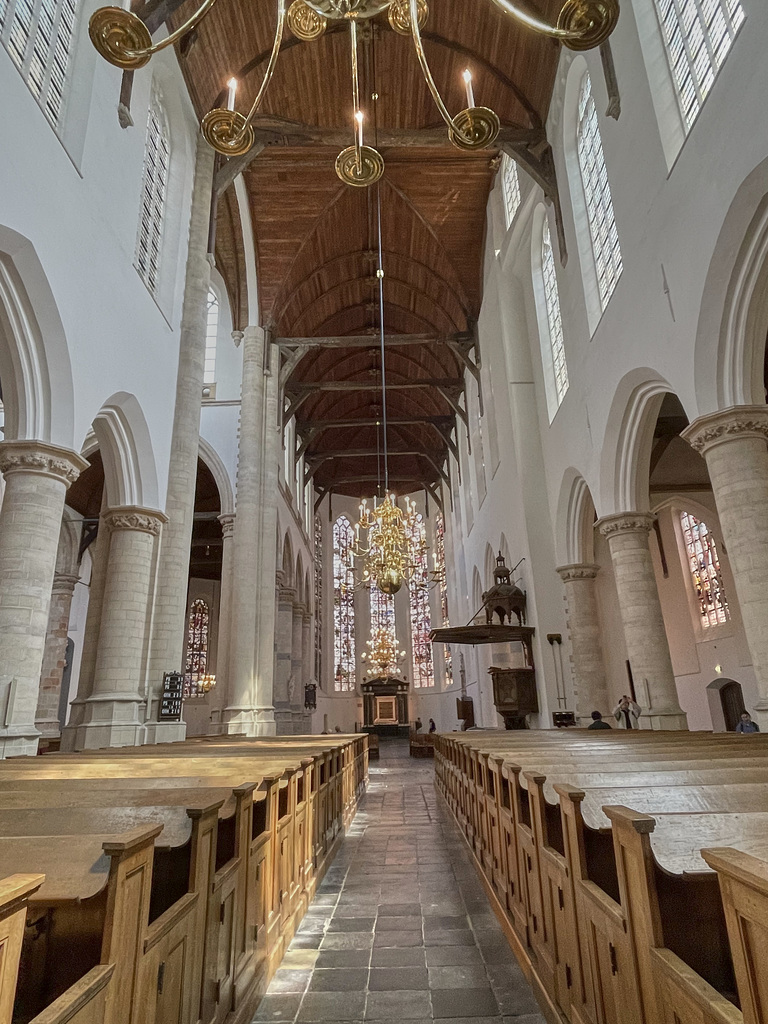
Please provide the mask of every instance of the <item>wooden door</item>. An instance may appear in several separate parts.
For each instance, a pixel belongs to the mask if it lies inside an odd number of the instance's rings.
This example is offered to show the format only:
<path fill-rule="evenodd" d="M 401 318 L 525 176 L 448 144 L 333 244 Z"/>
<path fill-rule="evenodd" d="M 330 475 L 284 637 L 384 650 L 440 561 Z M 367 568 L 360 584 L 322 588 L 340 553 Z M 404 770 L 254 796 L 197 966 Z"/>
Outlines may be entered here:
<path fill-rule="evenodd" d="M 720 689 L 720 698 L 727 731 L 734 731 L 745 708 L 742 687 L 738 682 L 731 680 Z"/>

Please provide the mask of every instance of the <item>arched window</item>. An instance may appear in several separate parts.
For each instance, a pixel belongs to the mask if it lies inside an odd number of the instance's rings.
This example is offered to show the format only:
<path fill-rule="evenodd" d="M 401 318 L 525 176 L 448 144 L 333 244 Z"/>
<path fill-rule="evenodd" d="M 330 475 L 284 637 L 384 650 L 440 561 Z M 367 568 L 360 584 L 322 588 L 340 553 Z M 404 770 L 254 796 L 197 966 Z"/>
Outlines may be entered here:
<path fill-rule="evenodd" d="M 320 513 L 316 513 L 314 519 L 314 558 L 315 580 L 315 635 L 314 639 L 315 657 L 315 680 L 319 685 L 323 685 L 322 662 L 323 595 L 323 538 L 322 521 Z"/>
<path fill-rule="evenodd" d="M 501 164 L 502 188 L 504 203 L 506 227 L 509 228 L 513 221 L 521 203 L 521 197 L 518 170 L 516 162 L 504 153 Z"/>
<path fill-rule="evenodd" d="M 726 622 L 730 618 L 727 601 L 721 578 L 719 557 L 715 540 L 705 523 L 688 512 L 683 512 L 679 515 L 692 583 L 701 615 L 701 626 L 706 629 L 718 624 Z"/>
<path fill-rule="evenodd" d="M 741 25 L 746 18 L 740 0 L 653 0 L 664 40 L 665 47 L 686 132 L 693 124 Z"/>
<path fill-rule="evenodd" d="M 70 68 L 70 60 L 76 22 L 77 0 L 0 0 L 0 39 L 51 123 L 56 127 L 61 123 Z"/>
<path fill-rule="evenodd" d="M 429 579 L 428 564 L 425 543 L 425 528 L 422 514 L 418 514 L 410 530 L 411 556 L 416 566 L 409 590 L 413 662 L 412 670 L 414 687 L 425 688 L 434 686 L 434 674 L 431 642 L 429 638 L 431 630 L 431 617 L 427 584 Z"/>
<path fill-rule="evenodd" d="M 208 674 L 209 635 L 210 618 L 208 604 L 201 599 L 196 599 L 192 604 L 189 612 L 186 651 L 185 672 L 185 696 L 198 696 L 198 684 L 201 678 Z"/>
<path fill-rule="evenodd" d="M 153 97 L 149 107 L 141 197 L 140 219 L 135 264 L 140 275 L 151 292 L 157 292 L 160 265 L 161 247 L 170 155 L 170 148 L 165 118 L 157 98 Z"/>
<path fill-rule="evenodd" d="M 541 275 L 546 312 L 548 341 L 551 360 L 550 373 L 555 409 L 559 406 L 569 386 L 568 373 L 565 354 L 562 321 L 554 255 L 548 222 L 545 216 L 543 223 L 541 251 Z"/>
<path fill-rule="evenodd" d="M 601 308 L 605 309 L 622 272 L 622 260 L 614 212 L 597 115 L 589 73 L 585 72 L 581 81 L 578 102 L 577 145 L 579 166 L 581 174 L 592 248 L 599 291 Z"/>
<path fill-rule="evenodd" d="M 394 635 L 395 629 L 395 610 L 394 595 L 384 593 L 373 581 L 370 586 L 370 608 L 371 634 L 378 629 L 386 629 Z"/>
<path fill-rule="evenodd" d="M 207 306 L 207 315 L 206 338 L 204 376 L 204 384 L 211 384 L 215 382 L 219 311 L 219 302 L 215 292 L 211 288 L 208 293 Z"/>
<path fill-rule="evenodd" d="M 354 531 L 347 517 L 343 515 L 334 522 L 333 533 L 334 624 L 334 690 L 339 691 L 354 690 L 356 661 L 355 638 L 354 575 L 351 565 L 351 551 L 354 540 Z"/>
<path fill-rule="evenodd" d="M 440 601 L 442 621 L 442 626 L 450 626 L 449 617 L 445 549 L 445 524 L 442 512 L 438 511 L 435 517 L 435 542 L 434 567 L 439 579 Z M 450 685 L 453 681 L 452 660 L 452 653 L 449 645 L 444 645 L 444 660 L 446 685 Z"/>

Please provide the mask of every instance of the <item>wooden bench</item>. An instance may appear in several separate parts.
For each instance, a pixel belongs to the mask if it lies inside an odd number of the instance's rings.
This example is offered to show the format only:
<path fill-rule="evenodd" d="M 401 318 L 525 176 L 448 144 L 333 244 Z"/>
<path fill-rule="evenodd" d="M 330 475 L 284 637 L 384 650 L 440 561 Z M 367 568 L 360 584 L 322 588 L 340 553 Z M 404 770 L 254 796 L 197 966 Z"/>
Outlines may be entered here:
<path fill-rule="evenodd" d="M 427 734 L 411 732 L 409 737 L 410 745 L 410 757 L 427 758 L 434 757 L 434 734 Z"/>

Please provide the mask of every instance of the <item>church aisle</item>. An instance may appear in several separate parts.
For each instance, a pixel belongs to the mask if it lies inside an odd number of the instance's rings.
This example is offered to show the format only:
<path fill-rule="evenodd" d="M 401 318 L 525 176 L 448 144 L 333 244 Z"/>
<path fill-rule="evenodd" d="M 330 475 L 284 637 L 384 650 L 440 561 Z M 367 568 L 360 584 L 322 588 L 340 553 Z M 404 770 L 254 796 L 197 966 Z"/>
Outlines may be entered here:
<path fill-rule="evenodd" d="M 409 759 L 407 741 L 381 742 L 381 759 L 371 764 L 369 790 L 352 825 L 256 1015 L 254 1022 L 406 1021 L 448 1021 L 455 1024 L 544 1024 L 544 1020 L 492 911 L 454 823 L 436 801 L 432 763 Z"/>

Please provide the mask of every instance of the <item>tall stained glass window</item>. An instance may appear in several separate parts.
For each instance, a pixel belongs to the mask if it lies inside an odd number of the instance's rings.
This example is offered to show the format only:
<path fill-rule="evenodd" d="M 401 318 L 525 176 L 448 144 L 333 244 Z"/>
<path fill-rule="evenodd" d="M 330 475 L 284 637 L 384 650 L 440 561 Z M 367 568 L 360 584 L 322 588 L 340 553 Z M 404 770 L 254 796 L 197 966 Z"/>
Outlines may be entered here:
<path fill-rule="evenodd" d="M 50 122 L 57 128 L 62 119 L 66 89 L 68 83 L 77 12 L 77 0 L 0 0 L 0 39 Z"/>
<path fill-rule="evenodd" d="M 161 247 L 170 156 L 170 145 L 165 118 L 157 97 L 153 97 L 149 107 L 145 149 L 145 160 L 143 173 L 139 227 L 135 264 L 143 280 L 151 292 L 156 292 L 159 278 Z"/>
<path fill-rule="evenodd" d="M 579 165 L 581 173 L 602 310 L 604 310 L 615 288 L 623 269 L 622 258 L 595 103 L 592 92 L 590 75 L 585 72 L 579 92 L 577 139 Z"/>
<path fill-rule="evenodd" d="M 185 670 L 186 676 L 184 690 L 185 697 L 197 695 L 199 680 L 208 673 L 209 636 L 210 620 L 209 605 L 202 599 L 196 599 L 191 606 L 188 619 Z"/>
<path fill-rule="evenodd" d="M 443 626 L 450 626 L 449 617 L 445 549 L 445 524 L 442 512 L 438 511 L 435 517 L 435 542 L 434 565 L 439 578 L 441 613 Z M 446 685 L 450 685 L 453 681 L 452 656 L 450 645 L 444 645 L 444 660 Z"/>
<path fill-rule="evenodd" d="M 425 546 L 425 528 L 422 514 L 418 514 L 411 529 L 410 537 L 412 552 L 411 556 L 416 566 L 409 590 L 413 663 L 412 667 L 414 687 L 421 688 L 433 687 L 435 682 L 432 654 L 432 647 L 429 637 L 432 628 L 429 601 L 429 593 L 427 585 L 429 578 L 428 561 Z"/>
<path fill-rule="evenodd" d="M 653 0 L 660 25 L 686 131 L 692 126 L 741 25 L 746 20 L 741 0 Z"/>
<path fill-rule="evenodd" d="M 512 158 L 505 154 L 502 158 L 501 168 L 506 228 L 511 225 L 520 206 L 521 196 L 517 164 Z"/>
<path fill-rule="evenodd" d="M 314 519 L 314 559 L 315 581 L 315 635 L 314 640 L 315 662 L 315 679 L 319 686 L 323 686 L 322 669 L 322 639 L 323 617 L 323 538 L 322 521 L 320 513 L 316 513 Z"/>
<path fill-rule="evenodd" d="M 552 377 L 558 407 L 568 389 L 569 384 L 564 345 L 563 329 L 554 256 L 548 222 L 545 217 L 543 225 L 541 260 L 541 271 L 547 315 L 547 322 L 552 365 Z"/>
<path fill-rule="evenodd" d="M 394 635 L 395 629 L 395 610 L 394 595 L 385 594 L 373 581 L 370 587 L 370 616 L 372 633 L 378 629 L 386 629 Z"/>
<path fill-rule="evenodd" d="M 725 622 L 730 618 L 728 605 L 721 578 L 719 558 L 715 540 L 705 523 L 688 512 L 681 512 L 680 519 L 692 583 L 698 601 L 701 618 L 701 625 L 706 628 Z"/>
<path fill-rule="evenodd" d="M 333 528 L 334 629 L 334 688 L 337 692 L 354 690 L 356 663 L 355 636 L 354 575 L 351 565 L 351 551 L 354 541 L 354 531 L 347 517 L 342 515 L 335 522 Z"/>
<path fill-rule="evenodd" d="M 218 332 L 219 308 L 219 302 L 215 292 L 211 288 L 208 293 L 207 308 L 206 341 L 205 352 L 204 375 L 204 384 L 213 384 L 216 379 L 216 363 Z"/>

